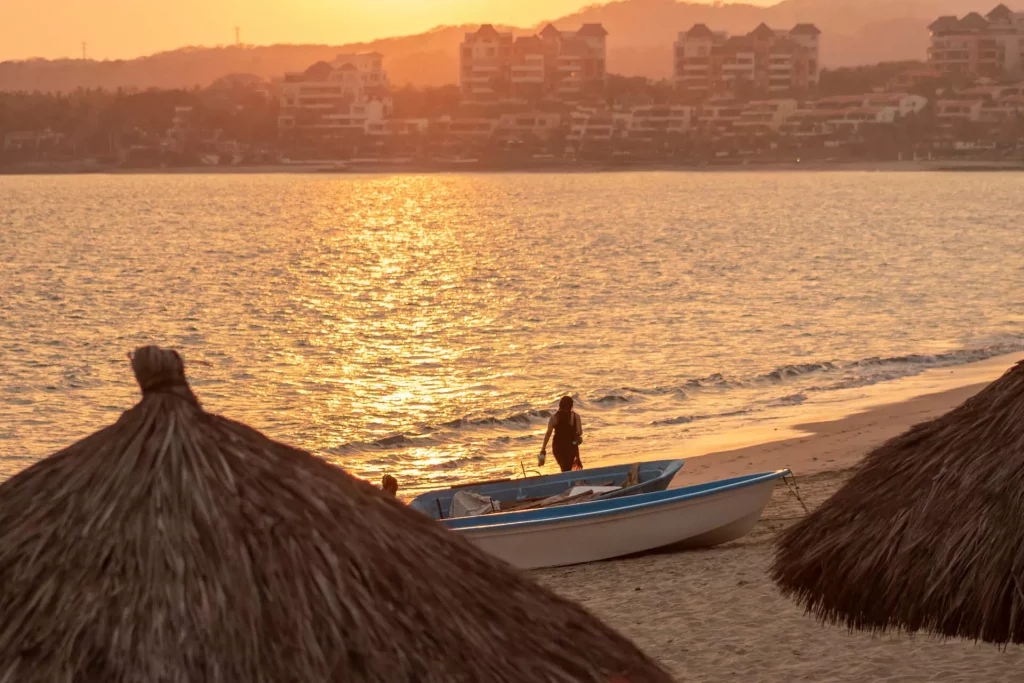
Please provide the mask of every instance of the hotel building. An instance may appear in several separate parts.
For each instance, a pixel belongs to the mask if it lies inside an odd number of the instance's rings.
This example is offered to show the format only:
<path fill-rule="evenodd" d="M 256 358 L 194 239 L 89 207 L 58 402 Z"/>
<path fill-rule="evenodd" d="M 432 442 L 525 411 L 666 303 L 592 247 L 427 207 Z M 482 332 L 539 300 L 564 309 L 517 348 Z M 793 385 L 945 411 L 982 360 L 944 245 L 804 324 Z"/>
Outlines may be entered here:
<path fill-rule="evenodd" d="M 984 17 L 974 11 L 959 19 L 954 16 L 941 16 L 930 25 L 931 44 L 928 51 L 928 60 L 931 66 L 943 74 L 993 78 L 993 79 L 1019 77 L 1024 71 L 1024 12 L 1013 12 L 1001 3 Z"/>
<path fill-rule="evenodd" d="M 808 92 L 817 85 L 819 72 L 819 30 L 812 24 L 799 24 L 790 30 L 774 30 L 762 23 L 747 35 L 730 37 L 726 32 L 714 32 L 703 24 L 697 24 L 679 35 L 674 52 L 674 78 L 677 91 L 691 99 L 704 99 L 715 95 L 759 93 L 772 96 L 793 92 Z"/>
<path fill-rule="evenodd" d="M 287 74 L 281 86 L 281 106 L 278 121 L 279 131 L 286 136 L 293 136 L 299 133 L 315 134 L 319 137 L 338 137 L 366 130 L 368 124 L 381 121 L 392 113 L 387 75 L 382 66 L 383 56 L 377 53 L 340 54 L 331 62 L 319 62 L 302 72 Z"/>
<path fill-rule="evenodd" d="M 469 102 L 487 102 L 510 101 L 530 102 L 545 99 L 573 102 L 599 97 L 604 91 L 606 72 L 606 30 L 599 24 L 585 24 L 577 31 L 562 31 L 549 24 L 538 35 L 515 37 L 509 32 L 499 32 L 491 25 L 483 25 L 477 31 L 466 34 L 460 49 L 460 82 L 463 100 Z"/>

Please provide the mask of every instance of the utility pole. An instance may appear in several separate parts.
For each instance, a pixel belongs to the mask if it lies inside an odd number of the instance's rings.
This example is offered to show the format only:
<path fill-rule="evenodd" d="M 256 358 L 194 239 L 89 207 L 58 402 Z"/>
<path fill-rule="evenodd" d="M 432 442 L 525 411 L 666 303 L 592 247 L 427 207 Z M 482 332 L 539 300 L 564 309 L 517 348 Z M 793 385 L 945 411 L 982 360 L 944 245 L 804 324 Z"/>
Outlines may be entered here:
<path fill-rule="evenodd" d="M 235 42 L 236 46 L 240 46 L 241 45 L 240 36 L 240 32 L 241 28 L 237 26 L 236 26 L 234 30 L 235 30 Z"/>
<path fill-rule="evenodd" d="M 88 59 L 87 54 L 87 42 L 83 41 L 81 45 L 82 60 L 84 61 Z"/>

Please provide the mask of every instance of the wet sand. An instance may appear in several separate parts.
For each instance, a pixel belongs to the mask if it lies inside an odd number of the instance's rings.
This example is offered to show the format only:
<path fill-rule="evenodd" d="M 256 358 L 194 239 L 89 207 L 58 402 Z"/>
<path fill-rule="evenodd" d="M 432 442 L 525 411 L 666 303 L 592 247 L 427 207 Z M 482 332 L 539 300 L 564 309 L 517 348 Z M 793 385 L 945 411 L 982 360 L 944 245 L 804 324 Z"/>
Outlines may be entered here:
<path fill-rule="evenodd" d="M 805 516 L 804 508 L 790 489 L 780 483 L 760 523 L 751 534 L 735 543 L 707 550 L 663 554 L 532 572 L 534 577 L 562 594 L 583 604 L 664 664 L 679 680 L 766 682 L 813 681 L 884 681 L 889 683 L 919 681 L 1020 681 L 1024 668 L 1024 647 L 1010 647 L 1004 651 L 992 646 L 961 641 L 944 641 L 924 635 L 851 633 L 840 627 L 821 625 L 788 599 L 783 598 L 768 578 L 775 534 Z M 677 486 L 745 473 L 790 467 L 796 472 L 800 497 L 812 511 L 846 481 L 865 453 L 915 424 L 947 412 L 986 386 L 982 381 L 881 406 L 836 420 L 798 425 L 797 436 L 691 459 L 672 485 Z M 981 375 L 994 379 L 1018 357 L 989 360 Z"/>

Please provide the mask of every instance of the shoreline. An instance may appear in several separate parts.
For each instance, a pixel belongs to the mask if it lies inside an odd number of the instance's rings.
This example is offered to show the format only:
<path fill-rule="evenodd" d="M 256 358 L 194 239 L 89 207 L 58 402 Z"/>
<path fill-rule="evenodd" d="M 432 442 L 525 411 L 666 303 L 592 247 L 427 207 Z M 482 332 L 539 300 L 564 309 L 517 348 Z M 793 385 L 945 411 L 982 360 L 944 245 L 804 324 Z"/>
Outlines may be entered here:
<path fill-rule="evenodd" d="M 948 160 L 867 161 L 845 160 L 771 161 L 732 160 L 692 164 L 660 163 L 561 162 L 525 164 L 427 163 L 373 163 L 329 162 L 302 164 L 273 164 L 254 166 L 207 166 L 128 168 L 92 165 L 71 161 L 67 165 L 45 164 L 0 168 L 0 176 L 79 175 L 242 175 L 265 174 L 381 175 L 396 174 L 423 175 L 464 173 L 485 174 L 521 173 L 584 174 L 591 173 L 658 172 L 690 173 L 772 171 L 918 172 L 1007 172 L 1024 171 L 1024 161 Z"/>
<path fill-rule="evenodd" d="M 882 405 L 836 419 L 803 423 L 793 426 L 798 435 L 739 448 L 714 452 L 687 458 L 687 465 L 673 479 L 670 489 L 757 472 L 789 468 L 799 479 L 854 469 L 869 451 L 918 424 L 935 418 L 958 406 L 986 387 L 988 383 L 978 383 Z"/>
<path fill-rule="evenodd" d="M 843 400 L 804 404 L 783 416 L 766 421 L 760 425 L 696 437 L 674 452 L 654 454 L 661 458 L 680 457 L 688 462 L 673 481 L 672 487 L 683 486 L 724 478 L 785 468 L 791 468 L 798 477 L 854 467 L 869 450 L 918 423 L 938 416 L 961 404 L 1018 362 L 1024 361 L 1024 353 L 1011 353 L 957 366 L 930 369 L 919 374 L 860 388 Z"/>

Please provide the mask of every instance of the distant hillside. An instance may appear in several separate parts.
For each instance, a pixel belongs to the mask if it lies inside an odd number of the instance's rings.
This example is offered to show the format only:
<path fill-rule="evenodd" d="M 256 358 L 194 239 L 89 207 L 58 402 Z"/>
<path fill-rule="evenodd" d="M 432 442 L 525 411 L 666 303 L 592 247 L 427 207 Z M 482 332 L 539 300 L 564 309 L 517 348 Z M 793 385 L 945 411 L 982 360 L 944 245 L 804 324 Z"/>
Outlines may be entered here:
<path fill-rule="evenodd" d="M 601 22 L 609 30 L 608 70 L 619 74 L 663 78 L 671 75 L 672 45 L 678 33 L 698 22 L 734 33 L 747 32 L 763 21 L 772 27 L 785 28 L 799 22 L 815 23 L 822 31 L 822 63 L 828 68 L 894 60 L 923 59 L 928 42 L 927 25 L 939 15 L 991 10 L 998 0 L 785 0 L 769 8 L 736 3 L 715 5 L 659 0 L 622 0 L 608 4 L 591 6 L 572 15 L 552 20 L 557 27 L 572 28 L 584 22 Z M 441 27 L 426 33 L 347 45 L 289 45 L 200 48 L 190 47 L 132 60 L 106 61 L 57 60 L 31 60 L 0 63 L 0 90 L 68 91 L 77 87 L 179 87 L 206 86 L 223 75 L 246 72 L 271 81 L 286 72 L 299 70 L 339 52 L 373 50 L 384 54 L 392 84 L 426 86 L 458 82 L 458 47 L 464 32 L 476 27 Z M 515 30 L 527 33 L 541 26 Z"/>

